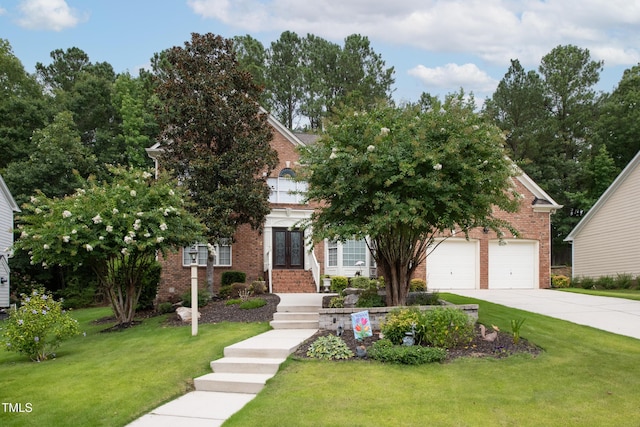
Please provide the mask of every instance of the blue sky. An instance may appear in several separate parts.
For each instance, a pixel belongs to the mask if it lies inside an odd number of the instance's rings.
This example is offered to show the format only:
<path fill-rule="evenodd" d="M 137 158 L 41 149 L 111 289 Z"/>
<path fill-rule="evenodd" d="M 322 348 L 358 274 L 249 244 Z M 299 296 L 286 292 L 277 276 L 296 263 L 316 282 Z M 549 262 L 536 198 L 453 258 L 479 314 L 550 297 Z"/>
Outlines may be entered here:
<path fill-rule="evenodd" d="M 610 92 L 618 83 L 624 70 L 640 62 L 640 2 L 631 0 L 250 0 L 0 0 L 0 38 L 7 39 L 28 72 L 33 72 L 36 62 L 49 63 L 51 50 L 76 47 L 85 51 L 93 62 L 109 62 L 117 72 L 129 71 L 133 74 L 148 64 L 154 53 L 189 41 L 191 32 L 220 34 L 225 37 L 250 33 L 267 47 L 286 29 L 302 35 L 310 33 L 340 44 L 346 36 L 355 33 L 368 36 L 375 51 L 381 54 L 387 65 L 395 67 L 395 99 L 400 100 L 416 100 L 423 91 L 441 95 L 463 88 L 474 93 L 480 101 L 491 94 L 508 69 L 511 58 L 517 58 L 526 69 L 537 69 L 541 57 L 560 44 L 572 44 L 590 50 L 592 58 L 606 61 L 598 89 Z"/>

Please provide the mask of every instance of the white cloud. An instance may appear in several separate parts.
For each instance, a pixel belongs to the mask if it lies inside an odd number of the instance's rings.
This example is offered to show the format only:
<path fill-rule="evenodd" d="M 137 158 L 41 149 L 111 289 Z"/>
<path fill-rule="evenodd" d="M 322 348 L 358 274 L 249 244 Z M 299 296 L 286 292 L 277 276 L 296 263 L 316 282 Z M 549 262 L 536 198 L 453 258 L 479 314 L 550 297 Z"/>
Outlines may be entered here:
<path fill-rule="evenodd" d="M 25 28 L 39 30 L 49 30 L 60 31 L 66 28 L 71 28 L 87 18 L 76 10 L 69 7 L 65 0 L 22 0 L 18 7 L 21 17 L 18 21 L 19 25 Z"/>
<path fill-rule="evenodd" d="M 544 55 L 560 44 L 571 44 L 590 49 L 595 59 L 634 65 L 638 56 L 637 48 L 639 40 L 637 28 L 640 24 L 640 2 L 624 0 L 407 0 L 392 2 L 385 0 L 316 0 L 312 2 L 292 0 L 188 0 L 188 4 L 196 14 L 221 21 L 228 25 L 250 32 L 292 30 L 302 35 L 312 33 L 333 41 L 341 40 L 349 34 L 358 33 L 368 36 L 371 40 L 393 44 L 408 44 L 428 52 L 440 52 L 472 54 L 488 64 L 507 66 L 510 59 L 518 58 L 524 66 L 536 66 Z"/>
<path fill-rule="evenodd" d="M 450 63 L 444 66 L 432 68 L 425 67 L 424 65 L 419 65 L 409 70 L 408 73 L 417 78 L 426 86 L 426 90 L 439 89 L 450 91 L 455 91 L 462 87 L 467 92 L 472 91 L 477 94 L 488 93 L 492 92 L 497 86 L 498 82 L 480 69 L 474 64 L 469 63 L 461 65 Z"/>
<path fill-rule="evenodd" d="M 2 16 L 6 14 L 7 12 L 7 10 L 1 7 L 0 8 L 0 16 Z"/>

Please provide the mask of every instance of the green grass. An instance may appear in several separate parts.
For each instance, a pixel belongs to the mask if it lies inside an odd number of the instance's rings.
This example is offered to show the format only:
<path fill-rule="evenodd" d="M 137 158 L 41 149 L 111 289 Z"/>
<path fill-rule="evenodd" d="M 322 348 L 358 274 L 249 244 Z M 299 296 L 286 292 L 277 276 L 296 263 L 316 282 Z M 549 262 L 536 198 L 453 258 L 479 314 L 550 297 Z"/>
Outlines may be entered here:
<path fill-rule="evenodd" d="M 494 324 L 509 332 L 511 319 L 527 318 L 521 329 L 521 336 L 541 346 L 545 351 L 535 359 L 526 354 L 503 359 L 459 359 L 450 363 L 415 366 L 399 366 L 365 362 L 341 363 L 310 360 L 289 360 L 258 396 L 225 423 L 225 427 L 254 425 L 269 426 L 339 426 L 343 425 L 364 426 L 372 425 L 387 426 L 630 426 L 640 425 L 640 413 L 637 409 L 640 386 L 640 341 L 555 319 L 481 301 L 450 295 L 441 295 L 453 303 L 478 303 L 480 307 L 480 322 Z"/>
<path fill-rule="evenodd" d="M 224 347 L 270 329 L 267 323 L 228 323 L 199 325 L 199 336 L 191 337 L 191 327 L 170 327 L 162 324 L 166 316 L 145 320 L 142 324 L 120 332 L 100 333 L 111 324 L 94 325 L 91 321 L 111 314 L 107 308 L 79 310 L 74 313 L 86 335 L 76 337 L 62 344 L 55 359 L 36 364 L 16 353 L 0 351 L 0 402 L 31 404 L 31 413 L 11 413 L 0 408 L 0 426 L 123 426 L 158 406 L 190 390 L 193 378 L 210 372 L 209 361 L 222 357 Z"/>
<path fill-rule="evenodd" d="M 589 289 L 573 288 L 562 288 L 555 290 L 566 292 L 585 294 L 599 296 L 614 297 L 635 300 L 640 300 L 640 289 L 624 289 L 602 290 Z"/>

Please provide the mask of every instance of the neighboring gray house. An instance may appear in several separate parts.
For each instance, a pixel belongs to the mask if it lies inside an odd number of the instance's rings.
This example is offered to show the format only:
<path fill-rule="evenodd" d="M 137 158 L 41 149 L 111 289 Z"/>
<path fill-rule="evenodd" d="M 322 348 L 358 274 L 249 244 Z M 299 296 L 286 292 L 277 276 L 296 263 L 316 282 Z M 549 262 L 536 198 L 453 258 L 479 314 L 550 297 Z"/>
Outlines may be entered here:
<path fill-rule="evenodd" d="M 640 276 L 640 151 L 625 168 L 565 239 L 572 244 L 572 276 L 597 278 L 603 276 L 614 276 L 618 274 L 631 274 L 634 278 Z"/>
<path fill-rule="evenodd" d="M 0 175 L 0 307 L 8 307 L 10 302 L 9 298 L 10 292 L 10 275 L 8 258 L 10 253 L 9 250 L 13 243 L 13 220 L 14 212 L 20 212 L 18 206 L 9 191 L 9 189 Z"/>

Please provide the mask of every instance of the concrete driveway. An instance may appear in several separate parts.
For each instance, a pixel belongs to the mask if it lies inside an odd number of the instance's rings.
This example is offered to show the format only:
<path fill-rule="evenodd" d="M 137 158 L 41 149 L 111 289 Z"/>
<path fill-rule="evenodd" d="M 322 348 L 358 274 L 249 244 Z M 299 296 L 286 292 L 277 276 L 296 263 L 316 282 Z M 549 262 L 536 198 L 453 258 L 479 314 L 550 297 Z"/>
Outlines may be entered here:
<path fill-rule="evenodd" d="M 452 290 L 447 292 L 490 302 L 556 318 L 618 334 L 640 339 L 640 302 L 626 299 L 578 294 L 547 289 L 517 290 Z"/>

